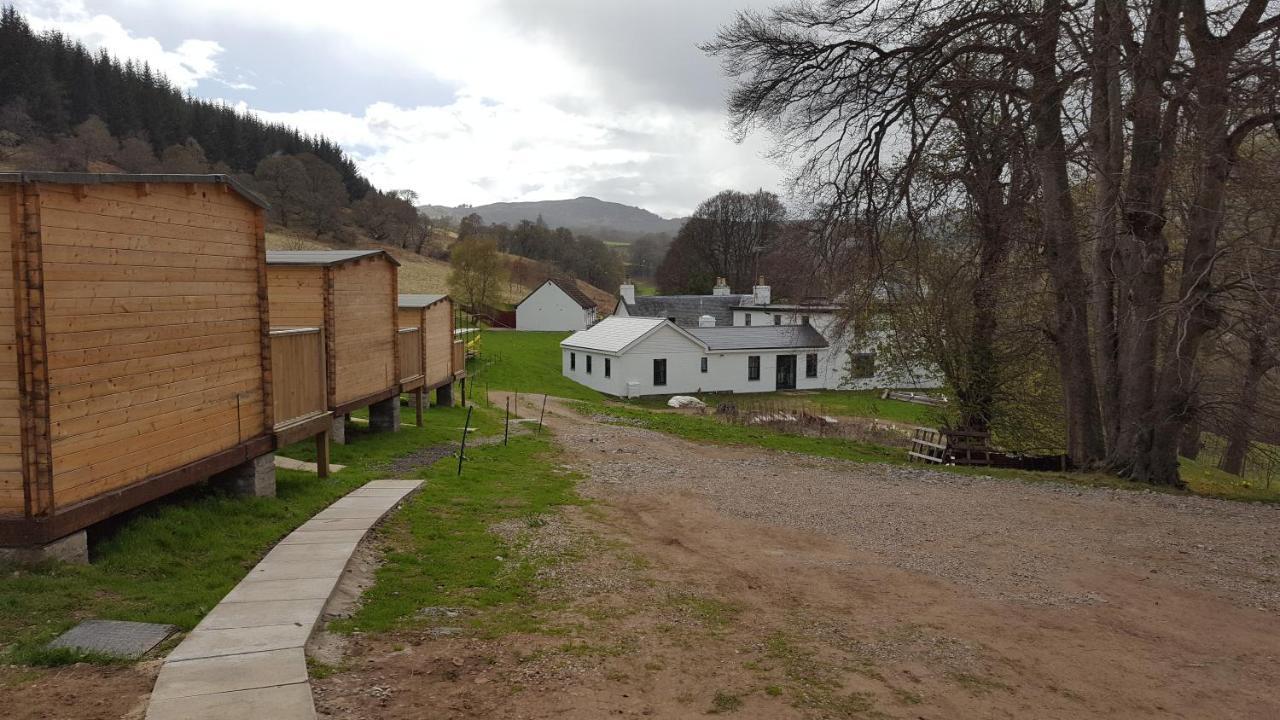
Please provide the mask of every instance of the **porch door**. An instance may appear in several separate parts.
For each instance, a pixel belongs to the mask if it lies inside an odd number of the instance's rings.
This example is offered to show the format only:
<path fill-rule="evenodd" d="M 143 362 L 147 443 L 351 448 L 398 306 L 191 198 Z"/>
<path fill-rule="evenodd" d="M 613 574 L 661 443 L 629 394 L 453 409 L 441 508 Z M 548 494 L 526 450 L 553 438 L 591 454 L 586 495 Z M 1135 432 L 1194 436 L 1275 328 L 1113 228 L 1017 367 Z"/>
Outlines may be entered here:
<path fill-rule="evenodd" d="M 797 355 L 778 355 L 776 358 L 776 387 L 780 390 L 788 390 L 796 388 L 797 375 Z"/>

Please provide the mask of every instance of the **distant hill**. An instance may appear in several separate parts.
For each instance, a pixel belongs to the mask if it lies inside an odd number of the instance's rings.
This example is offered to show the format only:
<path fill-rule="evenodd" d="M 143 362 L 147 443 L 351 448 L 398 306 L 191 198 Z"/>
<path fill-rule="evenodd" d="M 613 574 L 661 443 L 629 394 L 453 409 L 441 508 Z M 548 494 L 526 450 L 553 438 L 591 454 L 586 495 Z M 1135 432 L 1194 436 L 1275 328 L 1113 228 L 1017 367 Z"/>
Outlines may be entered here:
<path fill-rule="evenodd" d="M 667 219 L 644 209 L 589 197 L 580 197 L 575 199 L 528 202 L 508 202 L 474 206 L 446 207 L 434 205 L 419 206 L 419 211 L 433 217 L 448 217 L 458 220 L 472 213 L 480 215 L 487 224 L 505 224 L 513 226 L 524 220 L 535 221 L 540 215 L 550 228 L 565 227 L 578 234 L 594 235 L 602 239 L 631 238 L 650 233 L 666 233 L 674 235 L 684 223 L 684 219 Z"/>

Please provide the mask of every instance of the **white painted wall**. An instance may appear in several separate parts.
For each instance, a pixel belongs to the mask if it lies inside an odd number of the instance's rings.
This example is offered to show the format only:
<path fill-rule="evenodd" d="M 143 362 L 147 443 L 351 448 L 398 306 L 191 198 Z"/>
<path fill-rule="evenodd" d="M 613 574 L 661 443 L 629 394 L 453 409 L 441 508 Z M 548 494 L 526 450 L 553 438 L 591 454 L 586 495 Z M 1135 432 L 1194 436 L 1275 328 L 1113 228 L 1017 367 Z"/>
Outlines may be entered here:
<path fill-rule="evenodd" d="M 838 317 L 834 312 L 809 310 L 734 309 L 734 326 L 746 326 L 746 316 L 751 316 L 751 326 L 773 325 L 775 316 L 780 317 L 782 325 L 799 325 L 807 315 L 812 327 L 824 336 L 830 345 L 824 353 L 823 372 L 823 386 L 827 389 L 871 389 L 894 388 L 935 389 L 942 386 L 941 378 L 923 368 L 911 368 L 907 371 L 898 371 L 889 367 L 877 357 L 874 376 L 867 378 L 850 377 L 850 351 L 884 356 L 883 347 L 893 339 L 887 331 L 871 331 L 854 348 L 838 330 Z"/>
<path fill-rule="evenodd" d="M 539 331 L 572 331 L 583 330 L 590 326 L 597 318 L 595 309 L 585 310 L 554 283 L 546 282 L 516 307 L 516 324 L 518 330 Z"/>
<path fill-rule="evenodd" d="M 763 351 L 705 352 L 700 345 L 668 326 L 664 326 L 620 355 L 592 352 L 571 348 L 562 348 L 562 370 L 566 377 L 606 394 L 622 397 L 651 395 L 689 394 L 703 392 L 727 392 L 740 393 L 771 392 L 776 390 L 777 355 L 797 355 L 797 389 L 822 389 L 828 375 L 825 353 L 818 351 L 818 377 L 805 378 L 807 351 Z M 667 385 L 658 387 L 653 384 L 653 363 L 655 359 L 667 359 Z M 751 354 L 760 356 L 760 380 L 748 380 L 748 358 Z M 604 360 L 611 358 L 611 377 L 604 378 Z M 708 360 L 708 372 L 702 373 L 700 361 L 705 356 Z M 592 356 L 592 373 L 586 373 L 586 356 Z M 573 362 L 576 367 L 571 369 L 571 354 L 576 356 Z"/>

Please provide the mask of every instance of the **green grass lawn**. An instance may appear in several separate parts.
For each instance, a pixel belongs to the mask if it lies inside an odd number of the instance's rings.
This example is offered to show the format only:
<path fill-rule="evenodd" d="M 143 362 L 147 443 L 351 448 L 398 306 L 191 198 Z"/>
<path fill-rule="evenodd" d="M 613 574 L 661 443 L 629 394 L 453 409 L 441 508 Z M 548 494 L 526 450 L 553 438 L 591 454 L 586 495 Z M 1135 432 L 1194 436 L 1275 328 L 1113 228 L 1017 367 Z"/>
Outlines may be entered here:
<path fill-rule="evenodd" d="M 82 659 L 72 653 L 44 651 L 43 644 L 83 618 L 96 618 L 168 623 L 190 630 L 277 541 L 327 505 L 368 481 L 388 476 L 383 464 L 423 447 L 459 439 L 465 408 L 430 408 L 425 428 L 405 427 L 396 434 L 376 434 L 360 430 L 350 433 L 350 445 L 332 447 L 332 462 L 348 466 L 324 480 L 305 472 L 277 470 L 277 498 L 236 498 L 206 484 L 188 488 L 91 530 L 91 566 L 54 564 L 32 569 L 5 567 L 0 588 L 0 661 L 31 664 L 58 664 Z M 281 454 L 311 460 L 315 453 L 311 441 L 286 448 Z M 472 419 L 482 432 L 493 432 L 501 425 L 482 409 Z M 412 409 L 404 409 L 404 420 L 413 421 Z"/>
<path fill-rule="evenodd" d="M 785 391 L 769 393 L 731 394 L 694 394 L 713 408 L 720 402 L 734 402 L 740 410 L 802 410 L 821 415 L 872 418 L 903 424 L 937 426 L 941 417 L 938 408 L 895 400 L 881 400 L 879 391 L 852 391 L 823 390 L 819 391 Z M 630 404 L 648 408 L 665 407 L 670 395 L 652 396 L 624 401 Z"/>
<path fill-rule="evenodd" d="M 546 394 L 557 397 L 582 400 L 598 400 L 604 398 L 602 394 L 566 378 L 562 375 L 560 342 L 570 333 L 551 332 L 494 331 L 486 331 L 480 342 L 480 355 L 469 364 L 468 369 L 477 394 L 489 390 L 515 391 L 524 394 Z"/>
<path fill-rule="evenodd" d="M 480 611 L 502 606 L 498 617 L 468 613 L 478 630 L 530 630 L 537 621 L 533 598 L 538 585 L 535 563 L 518 560 L 502 538 L 488 529 L 496 523 L 511 520 L 532 526 L 545 521 L 540 518 L 560 506 L 581 503 L 574 491 L 575 476 L 559 467 L 555 450 L 546 437 L 512 436 L 509 446 L 487 445 L 468 450 L 463 474 L 459 477 L 453 464 L 438 464 L 420 475 L 428 482 L 380 531 L 391 548 L 355 616 L 330 624 L 331 630 L 379 632 L 422 620 L 422 607 L 444 607 Z"/>

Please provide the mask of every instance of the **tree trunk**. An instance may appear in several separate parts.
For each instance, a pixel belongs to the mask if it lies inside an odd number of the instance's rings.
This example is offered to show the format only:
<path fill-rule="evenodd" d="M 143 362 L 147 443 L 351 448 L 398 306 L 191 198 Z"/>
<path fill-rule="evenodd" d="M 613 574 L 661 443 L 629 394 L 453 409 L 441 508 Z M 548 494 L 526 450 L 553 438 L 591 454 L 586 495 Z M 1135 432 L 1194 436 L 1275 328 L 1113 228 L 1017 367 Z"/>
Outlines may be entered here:
<path fill-rule="evenodd" d="M 1089 350 L 1088 305 L 1088 285 L 1081 261 L 1080 243 L 1075 228 L 1075 212 L 1067 171 L 1067 157 L 1062 125 L 1064 82 L 1057 74 L 1057 50 L 1062 9 L 1062 0 L 1047 0 L 1034 32 L 1033 42 L 1035 57 L 1031 67 L 1032 87 L 1030 109 L 1034 133 L 1034 150 L 1043 198 L 1042 229 L 1047 261 L 1055 298 L 1054 339 L 1062 381 L 1067 422 L 1067 451 L 1074 465 L 1091 466 L 1104 458 L 1105 450 L 1092 357 Z"/>
<path fill-rule="evenodd" d="M 1089 138 L 1094 161 L 1096 190 L 1094 204 L 1095 251 L 1092 272 L 1092 293 L 1094 349 L 1104 429 L 1104 439 L 1109 450 L 1119 434 L 1119 406 L 1118 337 L 1115 312 L 1116 294 L 1115 264 L 1124 164 L 1124 112 L 1120 78 L 1122 38 L 1124 26 L 1121 21 L 1125 9 L 1119 0 L 1098 0 L 1095 7 L 1093 54 L 1091 58 L 1092 94 Z"/>
<path fill-rule="evenodd" d="M 1124 194 L 1123 228 L 1114 247 L 1117 276 L 1115 323 L 1118 334 L 1116 353 L 1114 397 L 1112 426 L 1117 430 L 1108 455 L 1109 465 L 1122 474 L 1132 475 L 1139 456 L 1151 447 L 1154 419 L 1152 415 L 1164 284 L 1164 277 L 1168 248 L 1164 234 L 1168 171 L 1173 153 L 1173 132 L 1177 125 L 1177 107 L 1166 103 L 1166 88 L 1178 44 L 1180 9 L 1178 2 L 1153 3 L 1132 73 L 1131 136 L 1128 181 Z"/>
<path fill-rule="evenodd" d="M 1243 475 L 1245 460 L 1249 449 L 1258 408 L 1262 380 L 1272 366 L 1273 360 L 1267 352 L 1266 338 L 1262 332 L 1254 332 L 1250 338 L 1248 355 L 1237 401 L 1232 408 L 1232 423 L 1226 434 L 1227 446 L 1219 462 L 1219 469 L 1238 476 Z"/>
<path fill-rule="evenodd" d="M 1179 443 L 1179 455 L 1192 460 L 1197 460 L 1202 447 L 1201 439 L 1202 431 L 1200 418 L 1197 412 L 1186 425 Z"/>

